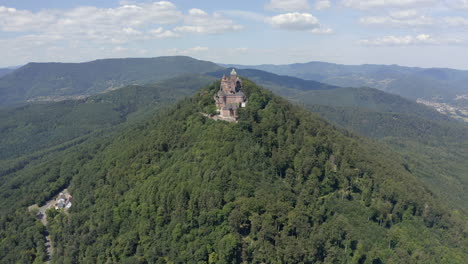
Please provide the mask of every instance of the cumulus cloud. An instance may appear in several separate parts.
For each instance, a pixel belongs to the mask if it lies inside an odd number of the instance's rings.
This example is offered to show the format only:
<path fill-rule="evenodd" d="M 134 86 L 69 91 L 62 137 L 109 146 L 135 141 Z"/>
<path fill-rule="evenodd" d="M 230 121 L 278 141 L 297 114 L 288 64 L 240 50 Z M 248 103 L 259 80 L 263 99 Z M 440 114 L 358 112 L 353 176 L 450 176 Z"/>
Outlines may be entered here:
<path fill-rule="evenodd" d="M 387 16 L 373 16 L 363 17 L 359 19 L 360 23 L 368 25 L 376 25 L 397 26 L 424 26 L 431 25 L 435 24 L 435 19 L 431 17 L 423 15 L 416 15 L 408 11 L 407 13 L 394 13 Z"/>
<path fill-rule="evenodd" d="M 421 34 L 414 37 L 409 35 L 405 36 L 385 36 L 383 37 L 370 40 L 366 39 L 360 41 L 361 44 L 368 45 L 378 46 L 399 45 L 424 44 L 427 44 L 433 42 L 433 40 L 431 36 L 426 34 Z"/>
<path fill-rule="evenodd" d="M 201 46 L 198 46 L 194 47 L 186 49 L 178 49 L 176 48 L 167 50 L 167 53 L 171 55 L 193 55 L 199 53 L 208 51 L 210 49 L 207 47 Z"/>
<path fill-rule="evenodd" d="M 395 36 L 391 35 L 373 39 L 366 39 L 360 40 L 360 44 L 370 46 L 395 46 L 416 45 L 431 45 L 454 44 L 460 44 L 465 43 L 463 40 L 455 38 L 436 38 L 431 35 L 427 34 L 420 34 L 415 36 L 410 35 L 402 36 Z"/>
<path fill-rule="evenodd" d="M 168 1 L 137 1 L 121 1 L 117 6 L 109 8 L 102 8 L 91 6 L 83 6 L 67 9 L 44 9 L 40 11 L 21 10 L 0 5 L 0 33 L 7 32 L 0 40 L 0 49 L 10 51 L 2 56 L 3 63 L 12 64 L 24 63 L 32 60 L 36 61 L 53 60 L 81 61 L 98 57 L 111 57 L 119 55 L 133 56 L 155 54 L 155 50 L 150 51 L 141 49 L 143 45 L 152 45 L 151 41 L 158 41 L 171 38 L 178 38 L 190 33 L 203 34 L 221 34 L 240 30 L 244 27 L 218 13 L 210 14 L 201 9 L 191 9 L 183 13 L 176 5 Z M 185 50 L 178 50 L 177 54 L 190 54 L 203 51 L 205 47 L 196 47 Z M 138 48 L 131 45 L 138 44 Z M 159 50 L 163 54 L 166 50 Z"/>
<path fill-rule="evenodd" d="M 220 13 L 216 13 L 211 15 L 202 10 L 198 9 L 191 9 L 185 17 L 184 20 L 185 25 L 176 27 L 173 31 L 180 33 L 205 34 L 219 34 L 227 32 L 238 31 L 243 29 L 242 25 L 235 24 L 232 20 L 224 18 Z"/>
<path fill-rule="evenodd" d="M 413 9 L 405 9 L 407 10 L 402 10 L 394 11 L 390 12 L 390 16 L 393 18 L 398 19 L 405 19 L 417 17 L 419 14 L 419 12 L 417 10 Z"/>
<path fill-rule="evenodd" d="M 300 11 L 309 10 L 310 8 L 309 4 L 307 0 L 272 0 L 267 4 L 266 3 L 265 8 L 270 10 L 281 11 L 289 12 Z"/>
<path fill-rule="evenodd" d="M 322 27 L 320 28 L 316 28 L 312 30 L 311 29 L 311 33 L 324 35 L 328 34 L 332 34 L 333 32 L 334 31 L 330 28 Z"/>
<path fill-rule="evenodd" d="M 234 48 L 228 49 L 229 52 L 236 53 L 244 53 L 248 51 L 249 49 L 244 47 L 240 47 L 238 48 Z"/>
<path fill-rule="evenodd" d="M 358 9 L 382 8 L 393 7 L 403 8 L 412 7 L 431 5 L 437 4 L 438 0 L 342 0 L 342 4 L 347 7 Z"/>
<path fill-rule="evenodd" d="M 316 17 L 309 13 L 303 13 L 295 12 L 293 13 L 287 13 L 271 17 L 265 19 L 265 23 L 266 22 L 271 25 L 275 28 L 286 30 L 299 31 L 304 31 L 309 32 L 315 34 L 329 34 L 333 33 L 333 30 L 319 23 L 319 21 Z"/>
<path fill-rule="evenodd" d="M 12 32 L 33 31 L 37 31 L 51 23 L 56 20 L 56 14 L 52 12 L 43 12 L 33 13 L 29 11 L 25 10 L 21 10 L 0 6 L 0 31 Z"/>
<path fill-rule="evenodd" d="M 152 36 L 155 38 L 161 38 L 159 39 L 166 38 L 175 38 L 180 37 L 180 35 L 170 30 L 165 30 L 161 27 L 154 29 L 149 31 L 150 36 Z"/>
<path fill-rule="evenodd" d="M 468 10 L 468 0 L 446 0 L 447 5 L 452 8 L 462 10 Z"/>
<path fill-rule="evenodd" d="M 317 10 L 321 10 L 326 9 L 331 7 L 331 1 L 329 0 L 317 0 L 315 3 L 315 9 Z"/>
<path fill-rule="evenodd" d="M 419 14 L 416 10 L 403 10 L 399 11 L 390 12 L 388 16 L 371 16 L 363 17 L 359 20 L 361 24 L 370 25 L 395 26 L 407 27 L 408 26 L 418 27 L 422 26 L 441 27 L 464 27 L 468 26 L 468 19 L 460 16 L 454 17 L 435 17 L 424 15 Z"/>
<path fill-rule="evenodd" d="M 116 8 L 100 8 L 88 6 L 65 10 L 45 10 L 35 13 L 30 11 L 0 6 L 0 31 L 11 32 L 33 33 L 37 35 L 60 35 L 72 40 L 92 41 L 98 43 L 106 43 L 121 44 L 133 41 L 152 39 L 159 39 L 179 37 L 181 33 L 215 34 L 239 30 L 243 27 L 236 24 L 231 20 L 224 18 L 219 14 L 210 15 L 200 9 L 190 9 L 187 14 L 183 14 L 173 3 L 166 1 L 134 3 L 123 2 Z M 164 29 L 159 25 L 179 25 L 172 30 Z"/>
<path fill-rule="evenodd" d="M 463 17 L 444 17 L 443 19 L 442 17 L 442 21 L 445 25 L 449 26 L 458 27 L 467 27 L 468 25 L 468 19 Z"/>
<path fill-rule="evenodd" d="M 293 12 L 295 13 L 288 13 L 275 16 L 268 19 L 268 21 L 272 26 L 280 29 L 293 30 L 311 30 L 319 28 L 320 26 L 318 19 L 311 14 L 305 13 Z"/>
<path fill-rule="evenodd" d="M 115 53 L 124 52 L 128 51 L 128 48 L 123 47 L 119 46 L 118 46 L 114 48 L 113 51 Z"/>
<path fill-rule="evenodd" d="M 153 36 L 160 38 L 171 36 L 170 31 L 164 32 L 158 35 L 147 34 L 146 28 L 156 25 L 163 25 L 176 23 L 182 20 L 182 14 L 172 2 L 163 1 L 146 3 L 121 5 L 115 8 L 79 7 L 69 10 L 59 12 L 58 10 L 45 10 L 35 13 L 23 10 L 19 10 L 12 8 L 0 7 L 0 30 L 14 32 L 33 32 L 38 35 L 60 35 L 72 40 L 94 41 L 100 43 L 123 43 L 133 40 L 147 39 Z"/>

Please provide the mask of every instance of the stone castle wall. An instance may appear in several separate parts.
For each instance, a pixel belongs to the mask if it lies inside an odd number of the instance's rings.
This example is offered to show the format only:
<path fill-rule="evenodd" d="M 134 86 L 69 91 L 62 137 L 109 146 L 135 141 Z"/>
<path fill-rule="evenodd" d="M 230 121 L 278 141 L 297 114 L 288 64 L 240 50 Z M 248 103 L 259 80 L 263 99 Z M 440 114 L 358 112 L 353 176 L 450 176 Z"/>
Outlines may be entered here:
<path fill-rule="evenodd" d="M 216 106 L 218 109 L 220 118 L 236 120 L 237 116 L 237 112 L 238 108 L 245 106 L 246 102 L 246 98 L 244 94 L 241 90 L 242 86 L 242 80 L 238 77 L 236 72 L 233 70 L 230 77 L 223 76 L 221 80 L 220 90 L 217 93 L 214 98 L 216 102 Z"/>

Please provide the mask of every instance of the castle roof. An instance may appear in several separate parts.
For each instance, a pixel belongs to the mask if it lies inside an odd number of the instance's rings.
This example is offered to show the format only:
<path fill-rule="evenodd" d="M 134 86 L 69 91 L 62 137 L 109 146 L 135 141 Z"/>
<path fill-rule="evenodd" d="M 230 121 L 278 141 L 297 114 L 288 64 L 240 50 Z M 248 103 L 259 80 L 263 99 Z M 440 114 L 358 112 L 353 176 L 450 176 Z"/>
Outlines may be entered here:
<path fill-rule="evenodd" d="M 237 73 L 235 69 L 233 68 L 231 72 L 231 75 L 237 75 Z"/>

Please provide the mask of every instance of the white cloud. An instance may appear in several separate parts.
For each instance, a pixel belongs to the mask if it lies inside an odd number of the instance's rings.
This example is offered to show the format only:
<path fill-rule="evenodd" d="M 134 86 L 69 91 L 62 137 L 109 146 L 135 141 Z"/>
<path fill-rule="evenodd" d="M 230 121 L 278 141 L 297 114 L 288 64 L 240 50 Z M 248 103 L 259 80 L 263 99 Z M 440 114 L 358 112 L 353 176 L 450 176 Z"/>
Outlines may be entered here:
<path fill-rule="evenodd" d="M 99 43 L 125 43 L 134 40 L 139 40 L 151 37 L 147 35 L 146 29 L 155 25 L 178 23 L 182 18 L 182 14 L 172 2 L 162 1 L 159 2 L 154 2 L 134 4 L 126 4 L 113 8 L 79 7 L 68 10 L 45 10 L 35 13 L 23 10 L 17 10 L 12 8 L 0 7 L 0 31 L 29 32 L 33 32 L 38 35 L 59 35 L 71 40 L 93 41 Z M 163 36 L 167 36 L 171 32 L 167 32 Z"/>
<path fill-rule="evenodd" d="M 234 53 L 244 53 L 248 51 L 249 49 L 244 47 L 240 47 L 238 48 L 234 48 L 227 50 Z"/>
<path fill-rule="evenodd" d="M 385 36 L 380 38 L 369 40 L 365 39 L 360 41 L 361 44 L 368 45 L 378 46 L 397 45 L 406 45 L 417 44 L 426 43 L 430 41 L 431 41 L 431 37 L 428 35 L 422 34 L 415 37 L 409 35 L 405 36 Z"/>
<path fill-rule="evenodd" d="M 331 7 L 331 1 L 329 0 L 317 0 L 315 3 L 315 9 L 317 10 L 321 10 L 326 9 Z"/>
<path fill-rule="evenodd" d="M 431 35 L 427 34 L 421 34 L 414 36 L 410 35 L 402 36 L 395 36 L 391 35 L 378 38 L 374 39 L 364 39 L 360 41 L 360 44 L 370 46 L 395 46 L 418 45 L 432 45 L 455 44 L 462 44 L 467 42 L 460 39 L 454 38 L 436 38 Z"/>
<path fill-rule="evenodd" d="M 147 1 L 137 0 L 121 2 L 117 6 L 109 8 L 101 8 L 90 6 L 83 6 L 67 9 L 45 9 L 36 12 L 0 6 L 0 50 L 10 51 L 1 55 L 1 61 L 5 64 L 17 64 L 32 61 L 48 61 L 52 60 L 69 61 L 77 61 L 121 55 L 130 56 L 164 54 L 165 50 L 144 50 L 145 46 L 154 45 L 150 41 L 154 41 L 172 38 L 183 37 L 184 33 L 213 34 L 221 34 L 241 30 L 242 26 L 218 13 L 209 14 L 203 10 L 194 8 L 182 13 L 176 5 L 168 1 Z M 191 49 L 176 51 L 181 54 L 190 54 L 203 51 L 204 47 L 195 47 Z M 59 49 L 51 49 L 51 47 L 62 47 Z M 14 32 L 7 34 L 3 32 Z"/>
<path fill-rule="evenodd" d="M 154 38 L 162 39 L 165 38 L 175 38 L 180 37 L 180 35 L 170 30 L 165 30 L 161 27 L 154 29 L 149 31 L 150 36 L 151 36 Z"/>
<path fill-rule="evenodd" d="M 330 28 L 325 28 L 321 27 L 323 28 L 316 28 L 310 31 L 315 34 L 323 34 L 321 35 L 332 34 L 333 32 L 334 31 Z"/>
<path fill-rule="evenodd" d="M 208 14 L 204 11 L 200 9 L 194 8 L 189 10 L 189 14 L 193 16 L 207 16 Z"/>
<path fill-rule="evenodd" d="M 128 51 L 128 48 L 123 47 L 119 46 L 118 46 L 114 48 L 113 51 L 115 53 L 125 52 Z"/>
<path fill-rule="evenodd" d="M 180 33 L 205 34 L 219 34 L 229 32 L 242 30 L 244 26 L 236 24 L 231 20 L 225 18 L 221 16 L 221 14 L 217 13 L 210 15 L 204 11 L 199 9 L 191 9 L 188 14 L 184 19 L 185 25 L 176 27 L 173 31 Z"/>
<path fill-rule="evenodd" d="M 210 49 L 207 47 L 201 46 L 197 46 L 195 47 L 194 47 L 186 49 L 179 49 L 175 48 L 167 50 L 166 53 L 170 54 L 171 55 L 193 55 L 199 53 L 208 51 Z"/>
<path fill-rule="evenodd" d="M 363 17 L 359 19 L 360 23 L 368 25 L 374 25 L 397 26 L 425 26 L 432 25 L 436 22 L 434 18 L 423 15 L 412 17 L 410 13 L 405 14 L 403 13 L 394 13 L 389 16 L 373 16 Z"/>
<path fill-rule="evenodd" d="M 279 15 L 272 17 L 267 20 L 272 26 L 280 29 L 293 30 L 311 30 L 315 29 L 320 28 L 320 24 L 317 18 L 311 14 L 307 13 L 301 13 L 296 12 L 292 13 L 288 13 Z"/>
<path fill-rule="evenodd" d="M 417 27 L 415 26 L 448 27 L 464 27 L 468 26 L 468 19 L 460 16 L 454 17 L 447 17 L 437 18 L 429 16 L 424 15 L 420 15 L 417 11 L 413 10 L 405 10 L 401 11 L 391 12 L 388 16 L 373 16 L 363 17 L 359 19 L 360 23 L 367 25 L 397 26 L 405 27 L 410 26 Z"/>
<path fill-rule="evenodd" d="M 468 19 L 463 17 L 444 17 L 442 20 L 444 24 L 448 26 L 459 27 L 464 27 L 468 26 Z"/>
<path fill-rule="evenodd" d="M 404 19 L 413 18 L 419 15 L 419 13 L 417 10 L 413 9 L 405 9 L 407 10 L 402 10 L 394 11 L 390 12 L 390 16 L 393 18 L 398 19 Z"/>
<path fill-rule="evenodd" d="M 198 46 L 191 48 L 186 51 L 190 52 L 200 52 L 207 51 L 210 49 L 207 47 Z"/>
<path fill-rule="evenodd" d="M 446 1 L 448 6 L 455 9 L 462 10 L 468 10 L 468 0 L 444 0 Z"/>
<path fill-rule="evenodd" d="M 219 14 L 210 15 L 200 9 L 190 9 L 187 14 L 183 14 L 173 3 L 166 1 L 135 3 L 131 3 L 127 1 L 114 8 L 100 8 L 88 6 L 75 8 L 68 10 L 44 10 L 36 13 L 29 11 L 0 6 L 0 31 L 31 33 L 38 35 L 59 35 L 71 40 L 89 41 L 99 43 L 123 44 L 128 42 L 149 39 L 159 39 L 179 37 L 181 33 L 217 34 L 241 30 L 243 26 L 235 24 L 232 20 L 224 18 Z M 179 24 L 174 30 L 163 30 L 160 25 Z M 154 31 L 154 27 L 160 31 Z"/>
<path fill-rule="evenodd" d="M 14 8 L 9 8 L 4 6 L 0 6 L 0 31 L 12 32 L 31 31 L 35 31 L 39 30 L 45 26 L 56 20 L 55 14 L 51 12 L 43 12 L 33 13 L 29 11 L 25 10 L 18 10 Z"/>
<path fill-rule="evenodd" d="M 383 8 L 392 7 L 404 8 L 430 5 L 434 5 L 438 3 L 438 0 L 343 0 L 342 3 L 344 6 L 357 9 Z"/>
<path fill-rule="evenodd" d="M 281 11 L 289 12 L 300 11 L 309 10 L 310 8 L 309 4 L 307 0 L 272 0 L 267 4 L 266 3 L 265 8 L 270 10 Z"/>

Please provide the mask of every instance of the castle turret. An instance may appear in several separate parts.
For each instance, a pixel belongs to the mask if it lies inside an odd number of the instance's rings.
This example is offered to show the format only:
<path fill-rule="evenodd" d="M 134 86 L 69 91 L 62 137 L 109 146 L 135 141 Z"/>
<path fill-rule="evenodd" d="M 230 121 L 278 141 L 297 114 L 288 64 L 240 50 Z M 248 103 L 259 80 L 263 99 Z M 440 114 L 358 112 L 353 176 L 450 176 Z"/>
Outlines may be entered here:
<path fill-rule="evenodd" d="M 220 117 L 229 120 L 237 120 L 237 110 L 242 107 L 246 107 L 246 98 L 243 92 L 241 91 L 242 87 L 242 80 L 238 77 L 235 69 L 231 70 L 230 77 L 223 76 L 221 80 L 220 90 L 218 92 L 214 97 L 219 114 Z"/>

